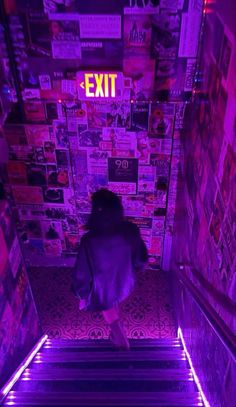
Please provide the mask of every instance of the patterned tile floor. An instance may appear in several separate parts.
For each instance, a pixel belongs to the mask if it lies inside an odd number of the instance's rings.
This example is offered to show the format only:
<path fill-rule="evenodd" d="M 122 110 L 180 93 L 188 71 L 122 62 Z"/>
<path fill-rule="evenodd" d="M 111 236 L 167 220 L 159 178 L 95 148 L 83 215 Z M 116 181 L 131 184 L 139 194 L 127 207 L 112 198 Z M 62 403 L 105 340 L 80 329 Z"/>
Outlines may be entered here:
<path fill-rule="evenodd" d="M 100 313 L 95 312 L 93 313 L 78 310 L 78 301 L 74 295 L 70 292 L 71 274 L 71 269 L 65 268 L 51 268 L 30 268 L 30 275 L 31 284 L 44 333 L 46 333 L 52 338 L 83 339 L 81 338 L 104 339 L 109 336 L 109 328 Z M 159 338 L 176 337 L 176 332 L 174 324 L 172 305 L 171 307 L 168 283 L 165 272 L 147 271 L 139 275 L 137 286 L 131 296 L 121 304 L 121 315 L 124 322 L 125 329 L 129 338 Z"/>

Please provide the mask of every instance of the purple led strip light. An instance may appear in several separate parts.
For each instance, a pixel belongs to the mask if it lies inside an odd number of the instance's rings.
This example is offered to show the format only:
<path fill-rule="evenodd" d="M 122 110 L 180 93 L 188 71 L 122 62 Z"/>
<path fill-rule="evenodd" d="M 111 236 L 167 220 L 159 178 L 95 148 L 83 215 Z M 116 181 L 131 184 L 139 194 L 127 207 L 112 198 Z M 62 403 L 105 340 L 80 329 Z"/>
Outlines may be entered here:
<path fill-rule="evenodd" d="M 2 388 L 0 393 L 1 397 L 1 402 L 5 398 L 13 386 L 36 355 L 37 353 L 46 341 L 48 339 L 48 335 L 44 335 L 33 348 L 32 350 L 26 358 L 20 365 L 16 371 Z M 178 328 L 178 336 L 181 340 L 183 347 L 191 369 L 195 382 L 197 386 L 202 399 L 204 403 L 205 407 L 211 407 L 203 391 L 198 377 L 193 366 L 191 358 L 186 346 L 186 344 L 182 332 L 181 328 Z M 198 405 L 202 405 L 201 401 Z"/>
<path fill-rule="evenodd" d="M 190 366 L 191 370 L 193 376 L 199 392 L 205 407 L 211 407 L 202 389 L 202 387 L 199 379 L 193 366 L 192 362 L 191 357 L 187 349 L 186 345 L 181 328 L 179 326 L 178 331 L 178 338 L 180 338 L 188 361 Z M 203 405 L 202 402 L 198 404 L 201 406 Z"/>
<path fill-rule="evenodd" d="M 24 371 L 28 366 L 35 356 L 40 349 L 48 338 L 48 335 L 44 335 L 36 344 L 28 355 L 23 362 L 22 362 L 14 373 L 2 388 L 0 392 L 0 401 L 2 401 L 6 396 L 9 392 L 13 386 L 20 377 Z"/>

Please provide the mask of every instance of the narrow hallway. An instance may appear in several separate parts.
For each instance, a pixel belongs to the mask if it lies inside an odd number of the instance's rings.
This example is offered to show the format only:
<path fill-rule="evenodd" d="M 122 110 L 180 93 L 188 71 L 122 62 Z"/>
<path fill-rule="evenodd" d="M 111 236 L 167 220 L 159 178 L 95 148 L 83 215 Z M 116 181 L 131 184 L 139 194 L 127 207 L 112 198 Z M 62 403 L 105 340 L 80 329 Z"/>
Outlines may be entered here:
<path fill-rule="evenodd" d="M 0 405 L 25 407 L 236 407 L 236 23 L 236 0 L 0 0 Z"/>

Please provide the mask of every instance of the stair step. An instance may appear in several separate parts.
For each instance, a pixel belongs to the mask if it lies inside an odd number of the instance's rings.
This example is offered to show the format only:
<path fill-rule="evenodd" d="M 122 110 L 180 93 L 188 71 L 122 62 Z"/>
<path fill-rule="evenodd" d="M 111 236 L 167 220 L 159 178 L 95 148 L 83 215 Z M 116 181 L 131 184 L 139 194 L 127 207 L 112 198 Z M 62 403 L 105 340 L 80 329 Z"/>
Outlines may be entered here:
<path fill-rule="evenodd" d="M 170 350 L 162 350 L 148 351 L 144 350 L 140 351 L 121 351 L 111 350 L 113 351 L 102 350 L 98 351 L 94 350 L 86 351 L 82 351 L 79 349 L 72 350 L 56 349 L 51 348 L 49 352 L 43 351 L 37 354 L 34 360 L 34 363 L 39 363 L 58 362 L 63 363 L 72 361 L 76 362 L 77 361 L 93 360 L 94 361 L 108 361 L 127 360 L 131 361 L 152 360 L 181 360 L 186 359 L 184 352 L 180 349 L 175 348 Z"/>
<path fill-rule="evenodd" d="M 105 343 L 85 344 L 81 344 L 78 346 L 75 344 L 67 343 L 69 344 L 61 344 L 59 343 L 50 345 L 46 344 L 43 349 L 47 352 L 51 349 L 57 350 L 58 351 L 62 349 L 63 349 L 63 351 L 69 350 L 68 351 L 72 350 L 85 351 L 87 350 L 92 351 L 100 351 L 107 350 L 111 351 L 114 350 L 114 347 L 110 341 Z M 160 344 L 162 345 L 148 344 L 147 346 L 140 344 L 130 343 L 131 350 L 134 351 L 143 351 L 144 349 L 147 351 L 154 351 L 154 350 L 158 351 L 174 349 L 181 350 L 183 349 L 181 345 L 179 344 L 172 345 L 170 344 Z"/>
<path fill-rule="evenodd" d="M 145 380 L 141 379 L 137 380 L 120 380 L 114 379 L 106 380 L 108 379 L 101 380 L 91 379 L 86 381 L 77 379 L 67 381 L 57 380 L 47 380 L 19 381 L 15 389 L 21 391 L 42 391 L 46 392 L 50 391 L 57 392 L 63 391 L 70 392 L 78 391 L 79 392 L 116 392 L 127 391 L 138 392 L 142 391 L 147 392 L 172 392 L 180 392 L 195 391 L 196 387 L 193 381 L 184 380 L 180 381 L 166 380 Z"/>
<path fill-rule="evenodd" d="M 74 348 L 105 348 L 103 347 L 111 348 L 112 346 L 110 340 L 92 340 L 80 339 L 76 340 L 56 339 L 46 341 L 44 348 Z M 129 339 L 130 344 L 132 349 L 137 348 L 157 348 L 181 347 L 181 343 L 180 343 L 179 339 L 142 339 L 138 340 L 134 339 Z"/>
<path fill-rule="evenodd" d="M 50 407 L 54 406 L 63 407 L 78 406 L 87 407 L 195 407 L 203 405 L 191 372 L 186 356 L 179 339 L 156 339 L 130 340 L 131 349 L 127 351 L 119 351 L 113 348 L 110 340 L 69 340 L 57 339 L 47 340 L 44 346 L 17 383 L 6 399 L 3 405 L 8 406 L 13 405 L 19 407 Z"/>
<path fill-rule="evenodd" d="M 49 345 L 45 345 L 43 349 L 46 353 L 49 353 L 52 349 L 56 352 L 67 352 L 65 351 L 72 352 L 70 351 L 77 352 L 82 352 L 87 351 L 91 352 L 110 351 L 115 351 L 114 347 L 111 342 L 106 342 L 108 343 L 100 344 L 96 344 L 88 346 L 86 344 L 78 346 L 75 345 L 77 344 L 64 344 L 66 345 L 61 344 L 53 345 L 55 344 Z M 162 346 L 156 346 L 155 344 L 151 345 L 150 343 L 148 347 L 139 345 L 138 346 L 131 344 L 131 351 L 142 352 L 145 350 L 146 352 L 157 351 L 155 352 L 162 351 L 166 351 L 164 350 L 171 351 L 176 351 L 183 352 L 183 348 L 179 345 L 174 345 L 176 346 L 170 345 L 162 344 Z"/>
<path fill-rule="evenodd" d="M 3 406 L 8 406 L 12 405 L 20 407 L 41 406 L 45 407 L 54 406 L 66 407 L 70 406 L 93 407 L 142 407 L 194 407 L 202 405 L 200 399 L 198 392 L 189 392 L 185 393 L 173 392 L 153 392 L 149 393 L 141 392 L 112 392 L 108 393 L 100 392 L 90 393 L 68 392 L 49 392 L 45 393 L 31 392 L 11 392 Z"/>
<path fill-rule="evenodd" d="M 187 360 L 137 360 L 115 359 L 111 360 L 92 360 L 73 360 L 65 362 L 60 360 L 41 363 L 40 360 L 36 359 L 38 363 L 34 362 L 31 366 L 31 370 L 36 370 L 41 369 L 42 366 L 45 366 L 45 369 L 58 368 L 64 367 L 68 369 L 101 369 L 106 368 L 127 369 L 131 368 L 147 370 L 150 369 L 183 369 L 189 367 Z"/>
<path fill-rule="evenodd" d="M 78 381 L 85 380 L 152 380 L 157 380 L 177 381 L 192 380 L 192 372 L 188 369 L 135 369 L 133 368 L 123 369 L 73 369 L 61 367 L 60 369 L 56 368 L 52 368 L 46 369 L 43 365 L 42 368 L 37 370 L 28 369 L 22 376 L 22 381 L 42 380 L 57 380 L 61 381 L 78 380 Z"/>

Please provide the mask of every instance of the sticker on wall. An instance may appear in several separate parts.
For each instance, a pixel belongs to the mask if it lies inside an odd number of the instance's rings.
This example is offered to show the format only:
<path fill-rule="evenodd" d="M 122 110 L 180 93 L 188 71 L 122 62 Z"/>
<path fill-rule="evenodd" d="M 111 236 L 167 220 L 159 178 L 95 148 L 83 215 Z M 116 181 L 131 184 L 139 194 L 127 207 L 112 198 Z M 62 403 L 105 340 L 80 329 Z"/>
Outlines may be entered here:
<path fill-rule="evenodd" d="M 26 102 L 24 103 L 24 107 L 26 118 L 29 122 L 44 122 L 46 118 L 45 113 L 44 105 L 41 101 L 39 102 Z"/>
<path fill-rule="evenodd" d="M 56 163 L 55 145 L 55 143 L 50 141 L 45 141 L 44 144 L 44 152 L 45 162 L 48 163 Z"/>
<path fill-rule="evenodd" d="M 27 164 L 27 174 L 28 184 L 34 186 L 42 186 L 47 184 L 46 179 L 46 168 L 44 165 L 34 164 Z"/>
<path fill-rule="evenodd" d="M 39 75 L 39 78 L 40 88 L 44 90 L 48 90 L 52 88 L 50 75 Z"/>
<path fill-rule="evenodd" d="M 153 90 L 155 70 L 155 60 L 148 58 L 143 58 L 143 56 L 125 55 L 123 61 L 123 65 L 124 75 L 132 79 L 131 98 L 135 98 L 138 100 L 144 101 L 153 96 Z"/>
<path fill-rule="evenodd" d="M 79 137 L 79 146 L 84 147 L 97 147 L 99 146 L 99 142 L 102 141 L 102 130 L 95 129 L 83 130 L 81 132 L 79 127 L 78 139 Z"/>
<path fill-rule="evenodd" d="M 184 95 L 184 91 L 189 81 L 189 69 L 187 73 L 188 60 L 184 58 L 176 58 L 178 59 L 159 60 L 157 61 L 156 68 L 155 84 L 156 94 L 157 98 L 167 98 L 172 101 L 179 101 L 183 100 Z M 185 79 L 188 78 L 188 81 Z"/>
<path fill-rule="evenodd" d="M 46 116 L 49 122 L 51 123 L 52 121 L 53 120 L 58 118 L 58 104 L 55 102 L 46 102 L 45 105 Z"/>
<path fill-rule="evenodd" d="M 110 142 L 113 149 L 117 147 L 118 140 L 122 140 L 121 141 L 125 138 L 125 128 L 109 127 L 104 127 L 102 130 L 102 137 L 103 141 L 107 141 Z"/>
<path fill-rule="evenodd" d="M 112 155 L 113 156 L 119 157 L 119 150 L 121 152 L 121 156 L 120 157 L 135 157 L 135 155 L 137 148 L 137 142 L 136 133 L 134 132 L 127 132 L 121 133 L 123 132 L 117 132 L 112 139 L 113 146 Z"/>
<path fill-rule="evenodd" d="M 62 19 L 58 20 L 50 21 L 50 31 L 52 39 L 52 54 L 53 58 L 58 59 L 81 59 L 81 49 L 79 35 L 79 20 L 67 20 L 65 15 L 63 21 Z"/>
<path fill-rule="evenodd" d="M 138 181 L 138 192 L 141 193 L 148 193 L 153 192 L 155 188 L 155 185 L 154 181 L 149 181 L 141 179 L 141 180 Z"/>
<path fill-rule="evenodd" d="M 20 233 L 21 237 L 24 241 L 28 241 L 28 239 L 33 238 L 42 238 L 42 233 L 41 222 L 38 220 L 28 220 L 23 222 L 22 222 L 20 226 Z"/>
<path fill-rule="evenodd" d="M 162 105 L 158 104 L 152 104 L 151 107 L 151 113 L 149 119 L 149 135 L 152 137 L 157 136 L 155 137 L 164 138 L 170 138 L 172 137 L 173 127 L 173 116 L 169 116 L 165 114 L 165 109 L 163 109 Z"/>
<path fill-rule="evenodd" d="M 79 246 L 79 234 L 73 234 L 65 232 L 65 239 L 66 249 L 69 253 L 73 253 L 77 254 Z"/>
<path fill-rule="evenodd" d="M 56 141 L 56 146 L 59 148 L 68 148 L 69 144 L 68 132 L 66 124 L 66 122 L 62 120 L 53 120 L 53 125 L 54 137 Z"/>
<path fill-rule="evenodd" d="M 158 13 L 159 9 L 159 5 L 157 4 L 156 0 L 127 0 L 126 3 L 129 3 L 129 7 L 125 7 L 124 10 L 124 14 L 132 14 L 130 15 L 137 14 L 142 14 L 140 15 L 147 14 L 154 14 Z"/>
<path fill-rule="evenodd" d="M 151 243 L 152 235 L 151 228 L 142 228 L 141 226 L 140 231 L 141 236 L 145 243 L 148 250 L 149 253 L 151 247 Z"/>
<path fill-rule="evenodd" d="M 108 189 L 115 193 L 119 195 L 135 195 L 137 191 L 137 185 L 136 183 L 128 182 L 108 182 Z"/>
<path fill-rule="evenodd" d="M 144 131 L 148 130 L 149 110 L 149 103 L 137 102 L 138 103 L 133 103 L 131 106 L 131 129 L 133 130 L 140 131 Z"/>
<path fill-rule="evenodd" d="M 89 39 L 89 38 L 93 39 L 97 38 L 99 39 L 108 38 L 117 39 L 121 38 L 121 15 L 104 15 L 100 14 L 92 15 L 81 14 L 79 18 L 80 20 L 80 38 L 84 39 Z"/>
<path fill-rule="evenodd" d="M 162 251 L 163 239 L 163 237 L 157 236 L 152 236 L 151 241 L 151 243 L 149 251 L 150 255 L 156 256 L 160 256 Z"/>
<path fill-rule="evenodd" d="M 9 149 L 9 159 L 11 160 L 15 160 L 31 162 L 34 161 L 35 157 L 35 153 L 33 147 L 29 146 L 11 145 Z"/>
<path fill-rule="evenodd" d="M 160 0 L 160 8 L 168 9 L 179 10 L 183 9 L 184 4 L 184 0 Z"/>
<path fill-rule="evenodd" d="M 46 203 L 63 204 L 64 202 L 64 196 L 63 189 L 55 188 L 45 188 L 47 187 L 43 188 L 43 194 L 44 202 Z"/>
<path fill-rule="evenodd" d="M 42 204 L 43 202 L 43 197 L 42 188 L 38 187 L 22 186 L 13 186 L 12 189 L 13 196 L 16 204 Z"/>
<path fill-rule="evenodd" d="M 157 154 L 156 157 L 156 173 L 157 175 L 161 175 L 168 176 L 169 175 L 170 167 L 170 156 L 163 154 Z"/>
<path fill-rule="evenodd" d="M 64 236 L 62 228 L 62 224 L 61 222 L 49 221 L 42 221 L 41 223 L 43 238 L 48 240 L 52 240 L 59 239 L 62 241 L 64 240 Z"/>
<path fill-rule="evenodd" d="M 139 160 L 140 165 L 145 164 L 149 164 L 150 162 L 150 158 L 149 139 L 147 133 L 148 132 L 138 132 L 137 135 L 137 149 L 136 156 Z"/>
<path fill-rule="evenodd" d="M 89 149 L 87 154 L 88 154 L 87 164 L 88 168 L 88 174 L 107 174 L 107 162 L 109 155 L 110 154 L 106 151 L 101 151 L 97 149 Z"/>
<path fill-rule="evenodd" d="M 197 55 L 200 28 L 202 16 L 202 11 L 191 11 L 187 13 L 182 13 L 181 33 L 180 38 L 179 48 L 178 55 L 180 57 L 196 57 Z"/>
<path fill-rule="evenodd" d="M 12 145 L 25 145 L 27 144 L 27 140 L 24 126 L 20 125 L 7 125 L 5 124 L 3 128 L 4 134 L 5 137 L 9 146 Z"/>
<path fill-rule="evenodd" d="M 64 188 L 69 187 L 69 178 L 68 169 L 66 168 L 59 168 L 54 165 L 48 165 L 47 168 L 47 182 L 49 186 L 53 186 L 62 187 Z"/>
<path fill-rule="evenodd" d="M 152 16 L 152 53 L 153 57 L 160 59 L 165 59 L 176 58 L 178 53 L 179 41 L 180 30 L 181 18 L 180 13 L 176 12 L 172 10 L 161 10 L 161 12 L 156 14 Z"/>
<path fill-rule="evenodd" d="M 133 49 L 137 52 L 139 50 L 148 52 L 150 50 L 151 42 L 151 37 L 152 29 L 150 16 L 146 15 L 138 15 L 135 14 L 131 15 L 125 15 L 124 20 L 124 47 L 129 50 Z"/>
<path fill-rule="evenodd" d="M 77 174 L 86 174 L 87 172 L 87 150 L 82 149 L 78 150 L 80 151 L 72 152 L 72 157 L 73 169 L 76 175 Z"/>
<path fill-rule="evenodd" d="M 35 147 L 34 151 L 35 153 L 35 161 L 38 163 L 45 163 L 45 160 L 44 151 L 43 147 Z"/>
<path fill-rule="evenodd" d="M 160 217 L 158 218 L 154 218 L 152 224 L 152 232 L 153 236 L 163 236 L 164 234 L 165 223 L 165 219 L 164 217 Z"/>
<path fill-rule="evenodd" d="M 127 221 L 128 220 L 136 224 L 139 228 L 146 229 L 151 229 L 152 227 L 152 218 L 138 217 L 127 217 Z"/>
<path fill-rule="evenodd" d="M 88 115 L 88 126 L 91 128 L 102 128 L 107 126 L 107 111 L 109 111 L 109 107 L 106 103 L 86 102 Z"/>
<path fill-rule="evenodd" d="M 156 173 L 155 168 L 148 166 L 139 166 L 138 173 L 139 180 L 154 181 L 155 179 Z"/>
<path fill-rule="evenodd" d="M 131 118 L 130 105 L 129 103 L 117 102 L 113 102 L 110 106 L 109 112 L 107 115 L 107 126 L 118 127 L 124 127 L 129 130 L 131 123 Z"/>
<path fill-rule="evenodd" d="M 40 90 L 38 89 L 29 89 L 25 88 L 22 92 L 22 97 L 24 101 L 34 99 L 40 99 Z"/>
<path fill-rule="evenodd" d="M 75 174 L 76 183 L 75 186 L 75 192 L 78 197 L 78 195 L 85 196 L 89 196 L 97 190 L 104 187 L 107 187 L 108 183 L 108 179 L 107 174 Z"/>
<path fill-rule="evenodd" d="M 141 216 L 143 207 L 144 205 L 143 196 L 133 195 L 135 196 L 122 196 L 122 203 L 124 208 L 125 214 L 125 216 Z"/>
<path fill-rule="evenodd" d="M 27 179 L 26 166 L 24 162 L 14 161 L 8 161 L 7 166 L 8 179 L 11 184 L 18 185 L 26 185 L 27 183 Z"/>
<path fill-rule="evenodd" d="M 56 149 L 56 157 L 57 165 L 60 166 L 67 167 L 69 163 L 69 154 L 68 150 L 60 149 Z"/>
<path fill-rule="evenodd" d="M 25 125 L 25 131 L 29 145 L 42 146 L 43 146 L 44 142 L 51 140 L 53 137 L 52 133 L 52 129 L 50 126 L 46 125 L 37 125 L 33 124 L 35 125 Z"/>
<path fill-rule="evenodd" d="M 59 15 L 62 13 L 71 13 L 77 11 L 78 11 L 77 5 L 77 1 L 75 0 L 68 0 L 64 1 L 58 0 L 43 0 L 44 10 L 46 14 L 55 13 L 60 13 Z"/>

